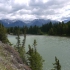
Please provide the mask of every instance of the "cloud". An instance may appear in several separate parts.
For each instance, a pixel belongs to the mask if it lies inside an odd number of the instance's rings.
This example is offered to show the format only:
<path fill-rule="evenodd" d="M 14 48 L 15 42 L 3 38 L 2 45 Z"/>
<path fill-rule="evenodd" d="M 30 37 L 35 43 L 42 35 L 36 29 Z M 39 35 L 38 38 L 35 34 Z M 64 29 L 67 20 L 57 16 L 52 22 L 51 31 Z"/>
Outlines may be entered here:
<path fill-rule="evenodd" d="M 67 17 L 70 17 L 70 1 L 68 0 L 69 1 L 65 0 L 53 0 L 55 1 L 51 0 L 0 0 L 0 18 L 16 19 L 28 20 L 32 20 L 36 18 L 50 19 L 57 20 L 63 20 Z"/>

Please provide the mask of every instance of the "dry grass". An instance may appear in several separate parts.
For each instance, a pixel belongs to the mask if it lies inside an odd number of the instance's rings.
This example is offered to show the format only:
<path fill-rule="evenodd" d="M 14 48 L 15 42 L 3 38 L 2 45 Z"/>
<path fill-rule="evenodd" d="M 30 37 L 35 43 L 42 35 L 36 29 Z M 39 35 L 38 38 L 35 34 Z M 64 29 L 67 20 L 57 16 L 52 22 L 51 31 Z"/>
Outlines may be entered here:
<path fill-rule="evenodd" d="M 0 44 L 0 67 L 1 69 L 0 70 L 2 69 L 3 70 L 25 70 L 23 69 L 27 70 L 31 70 L 28 66 L 23 63 L 21 58 L 19 57 L 19 53 L 12 47 L 6 44 L 3 44 L 1 41 Z"/>

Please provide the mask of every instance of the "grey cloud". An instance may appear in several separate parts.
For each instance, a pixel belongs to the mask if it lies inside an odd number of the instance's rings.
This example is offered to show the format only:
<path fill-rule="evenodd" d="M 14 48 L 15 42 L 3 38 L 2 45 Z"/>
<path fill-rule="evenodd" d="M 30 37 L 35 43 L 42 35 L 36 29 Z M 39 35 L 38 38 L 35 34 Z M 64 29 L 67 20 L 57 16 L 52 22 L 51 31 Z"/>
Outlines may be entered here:
<path fill-rule="evenodd" d="M 38 2 L 35 1 L 37 0 L 34 0 L 30 2 L 29 5 L 32 9 L 36 8 L 37 9 L 41 9 L 39 8 L 44 9 L 45 7 L 48 8 L 46 4 L 44 4 L 41 0 Z"/>
<path fill-rule="evenodd" d="M 44 3 L 40 0 L 37 2 L 35 1 L 37 0 L 32 0 L 29 5 L 31 8 L 32 9 L 37 9 L 34 11 L 32 10 L 32 14 L 36 15 L 37 16 L 45 15 L 43 16 L 51 15 L 49 16 L 53 15 L 57 15 L 56 16 L 59 14 L 61 13 L 59 12 L 55 12 L 59 10 L 57 9 L 61 9 L 64 8 L 68 3 L 69 5 L 70 1 L 64 0 L 49 0 L 48 2 Z"/>
<path fill-rule="evenodd" d="M 34 1 L 31 1 L 29 5 L 31 5 L 29 6 L 33 9 L 32 12 L 32 14 L 40 16 L 41 15 L 51 15 L 58 14 L 54 11 L 53 7 L 55 4 L 54 3 L 52 4 L 51 0 L 50 0 L 46 3 L 44 3 L 40 0 L 38 1 L 40 2 L 36 2 L 36 0 L 32 0 Z M 36 10 L 37 11 L 33 11 L 35 8 Z M 51 5 L 52 5 L 52 6 L 51 7 Z"/>
<path fill-rule="evenodd" d="M 13 11 L 17 11 L 22 9 L 27 8 L 27 6 L 23 4 L 19 4 L 12 2 L 11 7 L 12 5 Z"/>
<path fill-rule="evenodd" d="M 3 5 L 1 6 L 0 7 L 0 13 L 1 13 L 5 14 L 10 12 L 11 8 L 12 7 L 10 7 L 6 5 L 7 6 Z"/>
<path fill-rule="evenodd" d="M 68 17 L 63 17 L 60 19 L 65 20 L 70 20 L 70 16 Z"/>
<path fill-rule="evenodd" d="M 12 7 L 9 3 L 10 0 L 1 0 L 0 3 L 0 13 L 6 14 L 10 12 L 12 9 Z"/>
<path fill-rule="evenodd" d="M 28 6 L 23 4 L 18 4 L 13 1 L 15 0 L 0 0 L 0 14 L 3 14 L 9 16 L 7 15 L 12 16 L 10 17 L 17 15 L 21 16 L 25 14 L 37 16 L 35 17 L 40 18 L 42 15 L 45 16 L 51 15 L 49 16 L 54 15 L 61 14 L 58 12 L 57 14 L 56 10 L 61 9 L 67 5 L 67 3 L 68 5 L 70 1 L 64 0 L 48 0 L 48 2 L 44 3 L 43 4 L 43 0 L 38 0 L 38 2 L 35 1 L 37 0 L 30 0 L 29 5 Z M 0 16 L 1 17 L 4 15 Z M 25 12 L 25 10 L 26 10 L 26 11 Z M 11 15 L 9 15 L 9 14 L 10 14 Z"/>
<path fill-rule="evenodd" d="M 15 4 L 13 0 L 2 0 L 4 1 L 0 1 L 0 13 L 6 14 L 17 13 L 17 11 L 21 10 L 25 8 L 26 10 L 27 6 L 23 5 L 21 5 L 16 3 Z M 6 2 L 5 3 L 5 1 L 6 1 Z"/>
<path fill-rule="evenodd" d="M 61 8 L 67 4 L 68 3 L 67 0 L 50 0 L 47 2 L 47 6 L 51 7 L 52 8 Z"/>
<path fill-rule="evenodd" d="M 65 0 L 50 0 L 46 3 L 44 3 L 40 0 L 38 1 L 40 2 L 36 2 L 36 0 L 32 0 L 34 1 L 31 1 L 29 5 L 33 8 L 39 9 L 39 8 L 43 10 L 48 9 L 46 10 L 51 9 L 56 9 L 64 7 L 67 3 L 67 1 Z"/>
<path fill-rule="evenodd" d="M 41 15 L 52 15 L 57 14 L 54 10 L 48 9 L 50 10 L 43 10 L 39 9 L 35 11 L 32 11 L 32 14 L 40 16 Z"/>
<path fill-rule="evenodd" d="M 0 3 L 7 3 L 11 0 L 0 0 Z"/>

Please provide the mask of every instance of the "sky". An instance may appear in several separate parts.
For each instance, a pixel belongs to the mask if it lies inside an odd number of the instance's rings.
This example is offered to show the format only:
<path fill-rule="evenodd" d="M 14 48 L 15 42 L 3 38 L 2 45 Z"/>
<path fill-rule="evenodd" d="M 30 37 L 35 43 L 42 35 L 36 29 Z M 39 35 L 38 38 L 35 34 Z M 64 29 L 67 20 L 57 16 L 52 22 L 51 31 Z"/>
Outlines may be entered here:
<path fill-rule="evenodd" d="M 0 19 L 19 19 L 26 20 L 41 19 L 45 19 L 60 20 L 60 21 L 63 20 L 70 19 L 70 0 L 0 0 Z"/>

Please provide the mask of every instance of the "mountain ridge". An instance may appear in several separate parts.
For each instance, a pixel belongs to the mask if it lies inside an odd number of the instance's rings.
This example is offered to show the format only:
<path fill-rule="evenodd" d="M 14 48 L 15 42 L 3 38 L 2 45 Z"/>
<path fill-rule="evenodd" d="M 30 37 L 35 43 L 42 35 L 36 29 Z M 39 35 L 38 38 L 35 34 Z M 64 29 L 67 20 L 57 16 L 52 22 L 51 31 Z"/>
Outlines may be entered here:
<path fill-rule="evenodd" d="M 0 22 L 1 23 L 6 27 L 13 27 L 17 26 L 21 27 L 26 26 L 30 27 L 31 26 L 36 26 L 34 25 L 39 26 L 43 26 L 41 25 L 46 24 L 50 22 L 55 23 L 57 22 L 58 24 L 59 21 L 47 19 L 48 20 L 42 19 L 35 19 L 31 21 L 27 21 L 17 20 L 13 20 L 5 19 L 1 19 Z"/>

